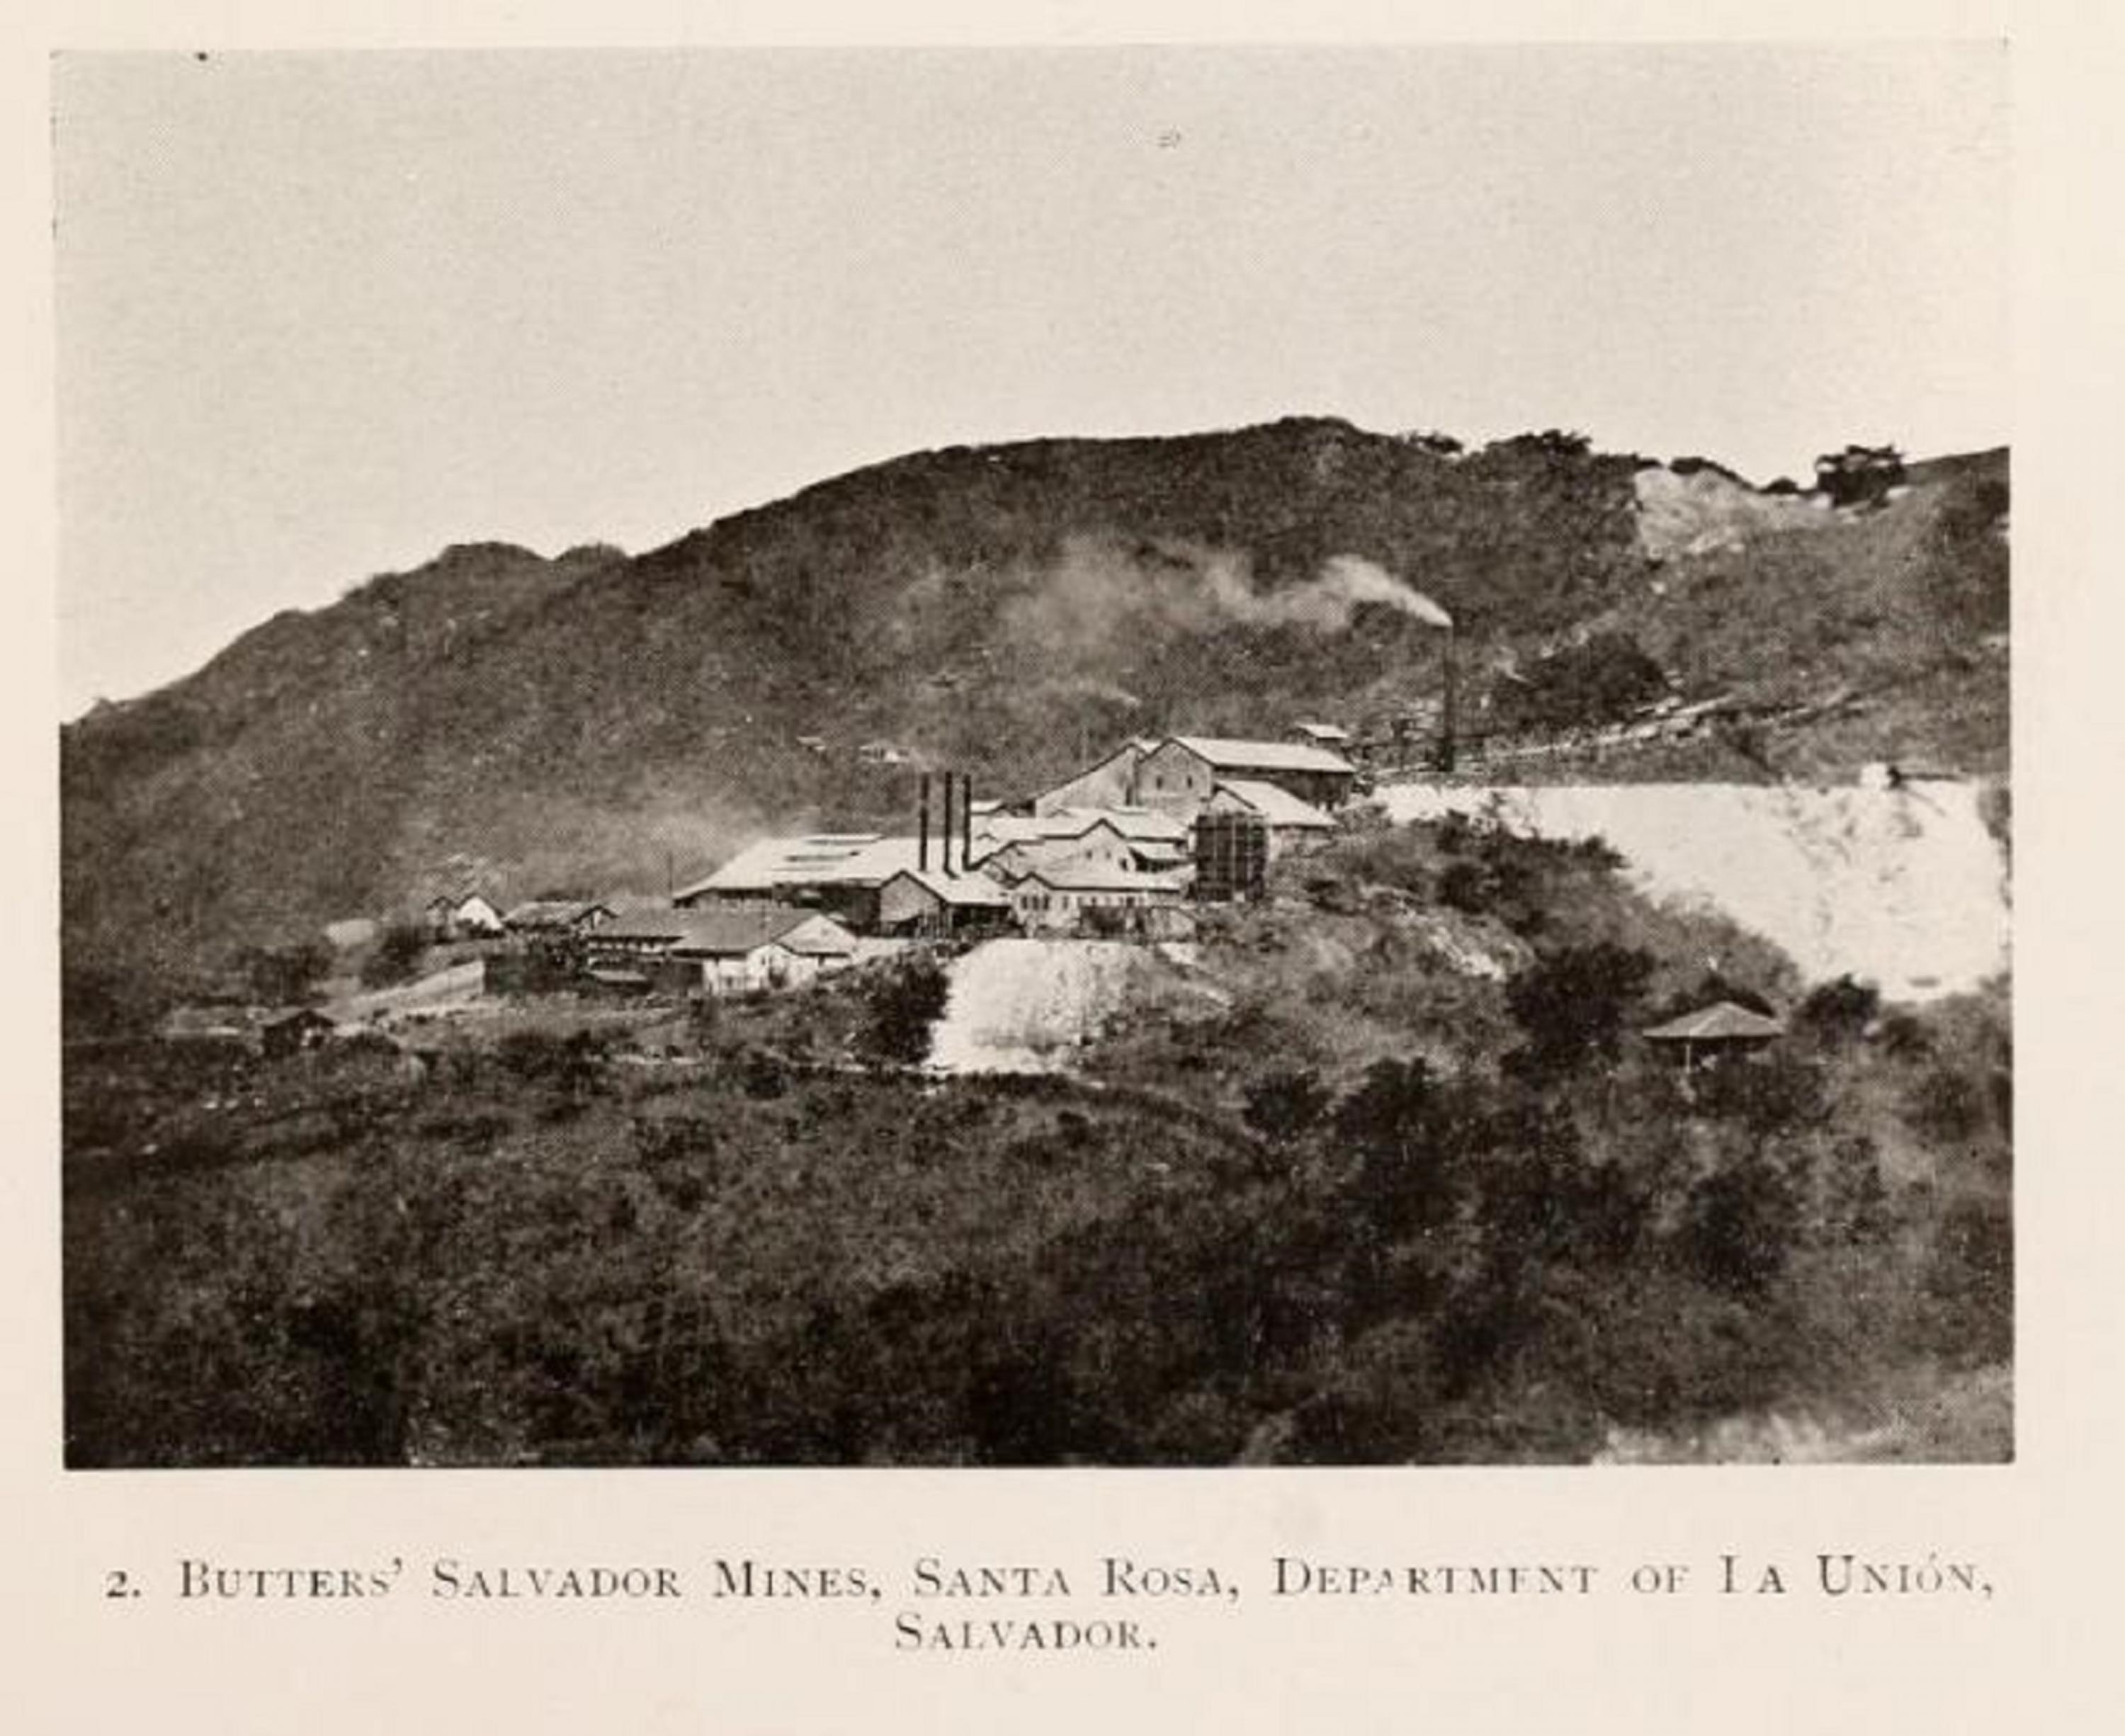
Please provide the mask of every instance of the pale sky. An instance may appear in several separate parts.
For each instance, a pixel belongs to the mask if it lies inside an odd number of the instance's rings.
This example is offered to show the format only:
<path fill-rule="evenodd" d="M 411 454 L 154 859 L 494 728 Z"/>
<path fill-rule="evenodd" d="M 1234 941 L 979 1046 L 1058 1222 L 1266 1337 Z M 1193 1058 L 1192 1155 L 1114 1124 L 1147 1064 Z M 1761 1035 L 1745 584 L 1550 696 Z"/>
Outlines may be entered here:
<path fill-rule="evenodd" d="M 1303 413 L 1481 440 L 1553 426 L 1584 430 L 1604 449 L 1712 455 L 1765 481 L 1849 440 L 1892 440 L 1919 455 L 2007 440 L 2007 50 L 1965 44 L 1865 47 L 742 51 L 421 54 L 68 55 L 55 68 L 63 704 L 68 713 L 172 680 L 277 609 L 320 606 L 370 575 L 418 565 L 450 542 L 507 539 L 548 553 L 596 539 L 637 551 L 847 468 L 923 447 L 1039 435 L 1182 432 Z"/>

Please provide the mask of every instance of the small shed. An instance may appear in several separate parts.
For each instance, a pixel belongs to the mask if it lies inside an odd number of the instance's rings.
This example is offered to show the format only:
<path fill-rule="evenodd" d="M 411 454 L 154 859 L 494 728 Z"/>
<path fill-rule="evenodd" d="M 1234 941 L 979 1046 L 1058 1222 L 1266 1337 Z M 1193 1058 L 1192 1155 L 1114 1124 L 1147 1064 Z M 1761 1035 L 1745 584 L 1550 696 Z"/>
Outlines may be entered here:
<path fill-rule="evenodd" d="M 1682 1015 L 1644 1032 L 1646 1039 L 1677 1053 L 1683 1070 L 1729 1056 L 1755 1053 L 1786 1033 L 1782 1020 L 1730 1001 L 1723 1000 Z"/>
<path fill-rule="evenodd" d="M 275 1059 L 319 1047 L 337 1033 L 335 1021 L 313 1007 L 276 1009 L 260 1016 L 256 1027 L 259 1050 L 266 1058 Z"/>

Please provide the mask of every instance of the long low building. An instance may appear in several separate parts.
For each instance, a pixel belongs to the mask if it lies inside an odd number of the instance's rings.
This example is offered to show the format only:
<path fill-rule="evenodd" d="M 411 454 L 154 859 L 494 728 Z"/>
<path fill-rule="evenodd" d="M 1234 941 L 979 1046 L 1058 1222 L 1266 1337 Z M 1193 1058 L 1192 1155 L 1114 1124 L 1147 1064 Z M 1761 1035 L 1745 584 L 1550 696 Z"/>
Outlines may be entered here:
<path fill-rule="evenodd" d="M 1114 869 L 1036 870 L 1024 876 L 1011 889 L 1011 906 L 1021 928 L 1029 934 L 1101 933 L 1177 939 L 1188 923 L 1184 884 L 1180 876 Z"/>
<path fill-rule="evenodd" d="M 888 885 L 907 875 L 949 885 L 954 880 L 969 882 L 971 892 L 946 902 L 965 906 L 1004 896 L 1001 887 L 980 873 L 944 867 L 946 854 L 942 840 L 931 843 L 926 852 L 920 838 L 865 834 L 823 834 L 760 840 L 705 878 L 674 893 L 673 902 L 681 909 L 759 903 L 800 904 L 827 912 L 859 933 L 879 933 L 887 925 L 881 896 Z M 902 908 L 898 919 L 906 920 L 912 912 Z"/>
<path fill-rule="evenodd" d="M 589 969 L 601 980 L 620 984 L 638 976 L 641 986 L 714 994 L 801 986 L 853 960 L 858 943 L 846 929 L 822 912 L 782 906 L 755 906 L 644 913 L 614 920 L 589 936 L 586 949 Z"/>

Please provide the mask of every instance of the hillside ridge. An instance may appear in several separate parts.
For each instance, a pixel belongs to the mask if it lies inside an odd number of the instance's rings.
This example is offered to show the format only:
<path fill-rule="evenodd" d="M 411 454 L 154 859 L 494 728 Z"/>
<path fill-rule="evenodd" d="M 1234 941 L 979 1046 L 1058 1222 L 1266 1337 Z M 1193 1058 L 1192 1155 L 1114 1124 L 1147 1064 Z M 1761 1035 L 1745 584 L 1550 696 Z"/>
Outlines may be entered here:
<path fill-rule="evenodd" d="M 509 894 L 577 882 L 643 891 L 709 866 L 770 824 L 877 823 L 907 811 L 912 772 L 860 763 L 860 744 L 893 742 L 915 763 L 959 765 L 998 795 L 1059 775 L 1124 733 L 1274 734 L 1299 716 L 1387 714 L 1437 694 L 1441 635 L 1406 610 L 1315 595 L 1334 562 L 1350 562 L 1435 600 L 1458 620 L 1471 668 L 1517 668 L 1604 625 L 1637 636 L 1682 691 L 1783 677 L 1833 685 L 1844 663 L 1878 680 L 1887 662 L 1918 699 L 1838 736 L 1831 760 L 1847 767 L 1906 738 L 1921 757 L 1939 741 L 1966 769 L 2004 769 L 2005 661 L 1981 647 L 2005 626 L 2005 452 L 1915 463 L 1905 496 L 1797 537 L 1752 532 L 1656 560 L 1642 540 L 1639 479 L 1652 463 L 1550 432 L 1453 452 L 1438 437 L 1370 434 L 1337 418 L 1295 417 L 1224 432 L 950 446 L 881 460 L 719 520 L 638 555 L 589 543 L 549 557 L 498 540 L 453 544 L 422 567 L 366 580 L 325 609 L 275 614 L 184 679 L 62 728 L 67 957 L 150 972 L 190 969 L 242 943 L 311 934 L 331 919 L 407 908 L 443 878 L 483 877 Z"/>

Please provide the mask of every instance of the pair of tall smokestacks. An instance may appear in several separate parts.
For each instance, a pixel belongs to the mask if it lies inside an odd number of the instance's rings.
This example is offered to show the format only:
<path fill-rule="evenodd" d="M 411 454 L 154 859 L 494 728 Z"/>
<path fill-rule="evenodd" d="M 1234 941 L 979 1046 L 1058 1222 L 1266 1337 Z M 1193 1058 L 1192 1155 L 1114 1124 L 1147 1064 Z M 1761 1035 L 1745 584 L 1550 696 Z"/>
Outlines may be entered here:
<path fill-rule="evenodd" d="M 952 865 L 954 820 L 953 793 L 954 774 L 949 771 L 943 774 L 943 809 L 939 833 L 940 870 L 948 874 L 970 870 L 972 838 L 972 795 L 970 774 L 958 774 L 960 795 L 959 813 L 959 861 L 958 871 Z M 920 779 L 918 870 L 928 870 L 931 836 L 931 774 L 925 771 Z"/>

